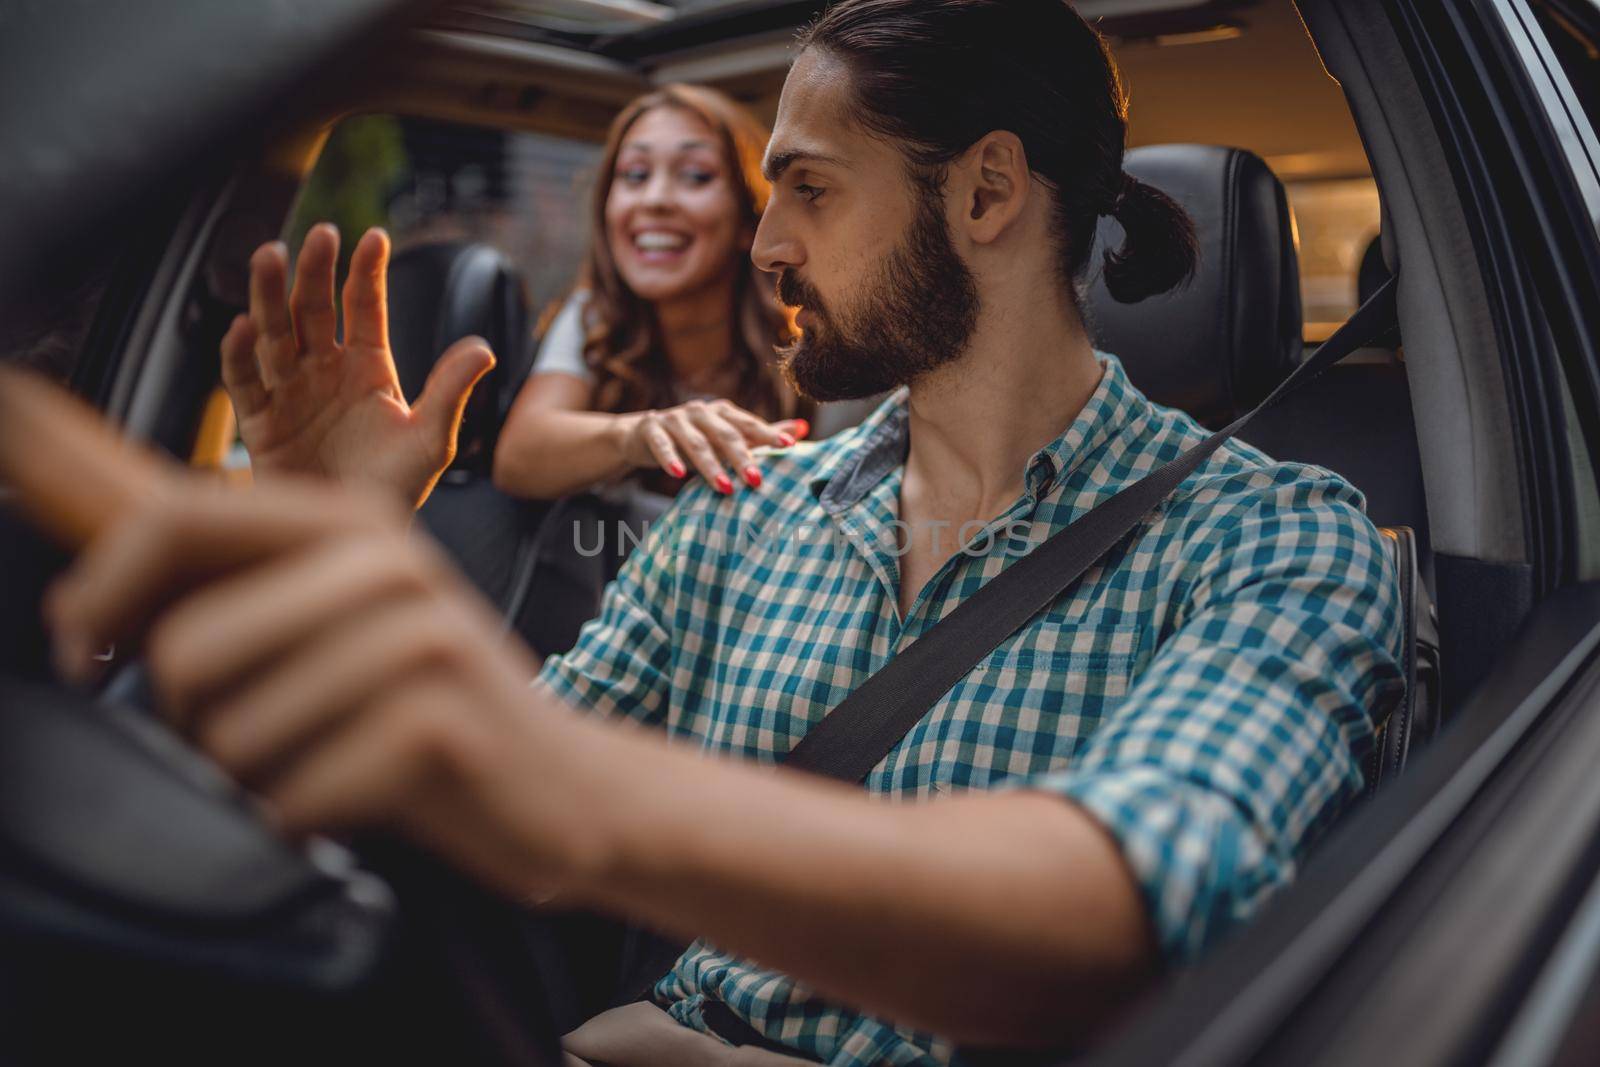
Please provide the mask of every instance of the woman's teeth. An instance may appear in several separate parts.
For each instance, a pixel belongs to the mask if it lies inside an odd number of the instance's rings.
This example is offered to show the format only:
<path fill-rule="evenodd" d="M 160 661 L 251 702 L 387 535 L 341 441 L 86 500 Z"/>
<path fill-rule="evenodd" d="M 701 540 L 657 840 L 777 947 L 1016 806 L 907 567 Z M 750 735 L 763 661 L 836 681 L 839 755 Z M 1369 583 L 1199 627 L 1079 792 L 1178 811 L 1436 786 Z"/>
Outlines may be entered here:
<path fill-rule="evenodd" d="M 660 251 L 679 250 L 687 246 L 689 242 L 685 236 L 679 234 L 661 231 L 647 231 L 639 233 L 634 236 L 634 245 L 642 251 Z"/>

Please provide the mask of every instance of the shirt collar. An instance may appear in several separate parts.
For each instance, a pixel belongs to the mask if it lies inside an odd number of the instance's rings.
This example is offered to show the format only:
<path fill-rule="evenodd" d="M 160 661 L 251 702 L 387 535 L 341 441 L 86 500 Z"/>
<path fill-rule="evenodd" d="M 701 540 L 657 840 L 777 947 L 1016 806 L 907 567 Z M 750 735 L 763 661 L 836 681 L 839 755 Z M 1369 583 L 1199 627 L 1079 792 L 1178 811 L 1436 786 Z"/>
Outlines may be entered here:
<path fill-rule="evenodd" d="M 826 512 L 837 513 L 855 505 L 887 474 L 905 462 L 909 447 L 908 390 L 903 386 L 889 395 L 882 404 L 819 462 L 808 479 L 813 492 Z M 1104 370 L 1094 393 L 1065 431 L 1030 457 L 1024 473 L 1025 492 L 1037 501 L 1109 441 L 1137 410 L 1138 396 L 1116 356 L 1095 352 Z"/>
<path fill-rule="evenodd" d="M 894 391 L 856 427 L 840 436 L 839 447 L 832 449 L 814 468 L 808 480 L 811 488 L 825 511 L 835 514 L 856 504 L 887 474 L 905 461 L 909 444 L 908 388 L 900 387 Z"/>

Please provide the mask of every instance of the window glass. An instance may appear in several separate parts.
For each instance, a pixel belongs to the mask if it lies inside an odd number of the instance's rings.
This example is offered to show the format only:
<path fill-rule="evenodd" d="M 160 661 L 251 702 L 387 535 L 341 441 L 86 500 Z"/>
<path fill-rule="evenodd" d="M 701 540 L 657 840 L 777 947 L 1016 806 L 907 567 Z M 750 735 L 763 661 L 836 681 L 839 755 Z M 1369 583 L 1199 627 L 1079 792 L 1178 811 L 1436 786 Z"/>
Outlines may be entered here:
<path fill-rule="evenodd" d="M 505 254 L 523 275 L 535 314 L 570 288 L 586 243 L 589 193 L 601 146 L 564 138 L 407 117 L 368 114 L 347 119 L 333 131 L 300 198 L 285 237 L 295 250 L 309 227 L 322 219 L 336 223 L 343 234 L 341 276 L 356 238 L 371 225 L 385 226 L 398 250 L 415 243 L 466 240 L 488 244 Z"/>
<path fill-rule="evenodd" d="M 344 120 L 332 131 L 297 202 L 284 234 L 292 253 L 297 251 L 307 231 L 319 221 L 334 222 L 342 233 L 337 284 L 343 285 L 350 254 L 361 233 L 375 225 L 388 230 L 396 253 L 414 245 L 465 240 L 494 246 L 520 271 L 535 322 L 570 290 L 586 246 L 589 196 L 602 149 L 598 144 L 558 137 L 401 116 L 361 115 Z M 193 462 L 235 472 L 247 471 L 250 462 L 225 407 L 212 404 L 207 416 L 213 435 L 202 435 Z M 227 447 L 209 448 L 212 438 L 232 443 Z"/>
<path fill-rule="evenodd" d="M 1375 183 L 1369 178 L 1293 181 L 1285 184 L 1296 227 L 1305 338 L 1310 343 L 1323 341 L 1358 307 L 1359 281 L 1362 261 L 1380 230 L 1380 207 Z"/>

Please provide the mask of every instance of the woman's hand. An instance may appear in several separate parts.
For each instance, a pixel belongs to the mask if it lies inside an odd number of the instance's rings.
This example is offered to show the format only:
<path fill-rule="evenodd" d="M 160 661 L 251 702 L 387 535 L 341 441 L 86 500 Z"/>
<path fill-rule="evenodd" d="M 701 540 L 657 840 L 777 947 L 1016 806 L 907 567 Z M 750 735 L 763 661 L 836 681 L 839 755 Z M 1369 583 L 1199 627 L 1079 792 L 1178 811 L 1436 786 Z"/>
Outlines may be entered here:
<path fill-rule="evenodd" d="M 382 230 L 368 230 L 355 249 L 344 293 L 344 341 L 337 339 L 334 288 L 340 234 L 327 223 L 313 227 L 302 246 L 292 293 L 288 292 L 287 249 L 279 242 L 264 245 L 251 257 L 250 314 L 237 317 L 221 344 L 222 380 L 237 413 L 240 432 L 258 475 L 312 474 L 375 487 L 416 508 L 454 457 L 459 420 L 472 387 L 494 364 L 494 356 L 480 338 L 461 339 L 442 355 L 415 403 L 409 406 L 400 389 L 387 334 L 386 272 L 390 245 Z"/>
<path fill-rule="evenodd" d="M 659 467 L 678 479 L 687 476 L 684 458 L 721 493 L 732 494 L 734 484 L 727 470 L 735 470 L 752 489 L 761 486 L 761 475 L 750 449 L 755 446 L 789 447 L 810 431 L 806 421 L 799 419 L 770 423 L 724 399 L 714 400 L 695 400 L 670 408 L 622 415 L 622 455 L 636 468 Z"/>

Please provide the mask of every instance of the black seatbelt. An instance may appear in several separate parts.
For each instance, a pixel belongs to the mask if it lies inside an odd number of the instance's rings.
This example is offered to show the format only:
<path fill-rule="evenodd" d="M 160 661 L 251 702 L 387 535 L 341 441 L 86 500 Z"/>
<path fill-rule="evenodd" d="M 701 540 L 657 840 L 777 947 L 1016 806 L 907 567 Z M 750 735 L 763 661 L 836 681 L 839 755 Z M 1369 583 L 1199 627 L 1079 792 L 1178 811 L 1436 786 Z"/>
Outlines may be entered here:
<path fill-rule="evenodd" d="M 798 742 L 784 764 L 850 782 L 860 782 L 944 694 L 997 646 L 1060 595 L 1124 537 L 1153 508 L 1258 413 L 1388 330 L 1395 321 L 1395 278 L 1391 277 L 1323 344 L 1254 409 L 1079 518 L 1002 571 L 859 686 Z"/>

